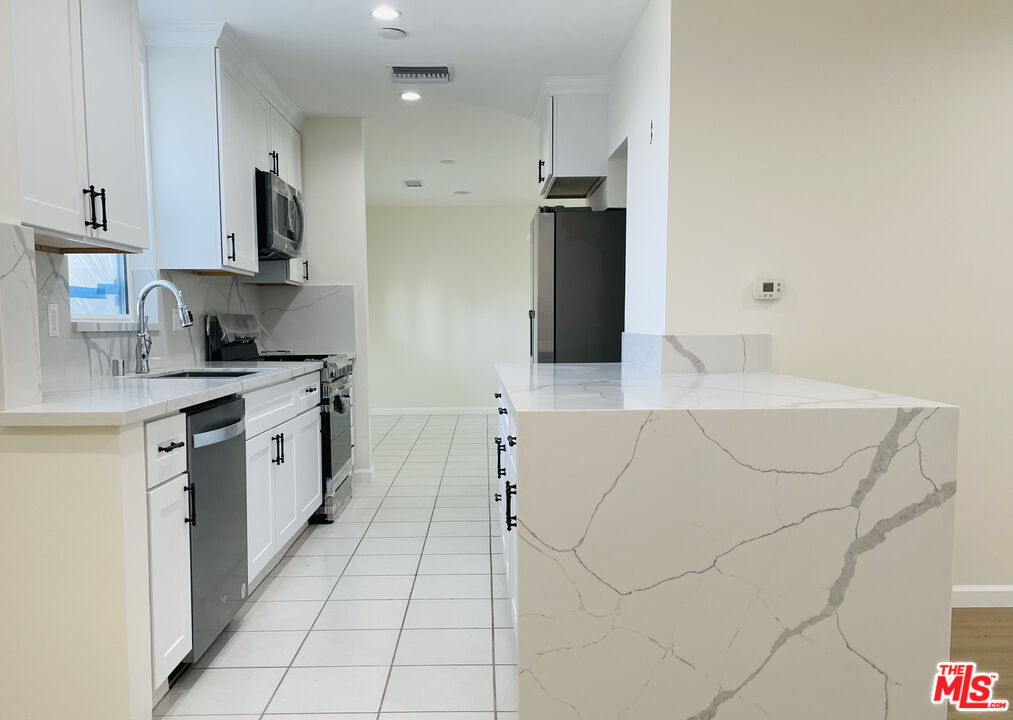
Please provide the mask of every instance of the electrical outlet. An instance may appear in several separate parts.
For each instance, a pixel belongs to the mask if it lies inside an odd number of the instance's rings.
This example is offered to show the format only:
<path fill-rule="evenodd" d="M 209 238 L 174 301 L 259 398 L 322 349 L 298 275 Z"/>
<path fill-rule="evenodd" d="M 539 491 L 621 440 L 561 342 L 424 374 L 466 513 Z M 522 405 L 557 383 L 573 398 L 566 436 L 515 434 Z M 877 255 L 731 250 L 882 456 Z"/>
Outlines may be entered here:
<path fill-rule="evenodd" d="M 59 310 L 57 304 L 48 304 L 48 333 L 49 337 L 58 337 L 60 333 L 59 328 Z"/>

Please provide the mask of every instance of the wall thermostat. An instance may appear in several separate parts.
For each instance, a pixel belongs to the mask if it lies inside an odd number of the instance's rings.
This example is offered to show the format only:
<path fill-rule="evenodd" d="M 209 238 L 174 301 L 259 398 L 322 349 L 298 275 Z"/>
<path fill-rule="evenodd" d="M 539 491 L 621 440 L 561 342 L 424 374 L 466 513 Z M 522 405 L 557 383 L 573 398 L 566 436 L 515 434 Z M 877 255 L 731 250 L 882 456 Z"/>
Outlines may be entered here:
<path fill-rule="evenodd" d="M 781 299 L 783 284 L 780 280 L 764 279 L 759 279 L 754 282 L 753 287 L 753 296 L 755 300 L 767 301 Z"/>

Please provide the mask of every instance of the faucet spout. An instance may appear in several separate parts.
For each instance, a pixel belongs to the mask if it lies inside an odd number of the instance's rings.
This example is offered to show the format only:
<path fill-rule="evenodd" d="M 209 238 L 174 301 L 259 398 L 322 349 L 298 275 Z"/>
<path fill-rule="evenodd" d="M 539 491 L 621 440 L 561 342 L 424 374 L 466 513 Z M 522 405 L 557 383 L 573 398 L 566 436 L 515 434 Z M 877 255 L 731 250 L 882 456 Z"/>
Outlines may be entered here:
<path fill-rule="evenodd" d="M 135 370 L 137 374 L 146 374 L 150 372 L 149 360 L 151 345 L 151 341 L 144 308 L 146 298 L 150 292 L 159 287 L 167 289 L 174 295 L 177 305 L 176 311 L 182 327 L 189 327 L 193 325 L 193 317 L 184 300 L 178 287 L 169 281 L 161 280 L 156 280 L 143 287 L 138 296 L 137 307 L 138 327 L 137 331 L 138 339 L 136 349 L 136 366 Z"/>

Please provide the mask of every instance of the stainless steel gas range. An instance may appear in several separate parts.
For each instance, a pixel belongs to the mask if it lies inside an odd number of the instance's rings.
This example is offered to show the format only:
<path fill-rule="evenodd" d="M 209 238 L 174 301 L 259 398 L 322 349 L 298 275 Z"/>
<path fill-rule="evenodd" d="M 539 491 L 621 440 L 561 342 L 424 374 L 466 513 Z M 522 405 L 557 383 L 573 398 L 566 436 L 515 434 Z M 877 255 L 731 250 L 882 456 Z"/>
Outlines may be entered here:
<path fill-rule="evenodd" d="M 261 333 L 258 321 L 254 315 L 208 315 L 205 325 L 207 357 L 209 361 L 231 362 L 238 365 L 252 361 L 285 362 L 319 361 L 323 363 L 321 374 L 321 430 L 323 503 L 309 522 L 332 523 L 352 498 L 351 475 L 353 471 L 354 427 L 352 416 L 353 396 L 352 385 L 354 358 L 346 354 L 313 353 L 282 351 L 260 352 L 257 343 Z"/>

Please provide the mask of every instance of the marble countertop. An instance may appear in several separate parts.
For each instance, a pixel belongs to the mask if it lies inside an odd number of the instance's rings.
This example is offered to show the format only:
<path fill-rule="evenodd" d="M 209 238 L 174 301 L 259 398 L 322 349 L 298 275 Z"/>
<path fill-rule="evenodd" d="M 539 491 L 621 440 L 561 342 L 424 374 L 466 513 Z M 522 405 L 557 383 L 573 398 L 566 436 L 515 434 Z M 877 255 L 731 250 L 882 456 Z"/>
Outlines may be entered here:
<path fill-rule="evenodd" d="M 191 406 L 235 394 L 241 394 L 280 383 L 321 369 L 321 362 L 264 362 L 253 361 L 238 363 L 206 362 L 175 367 L 154 367 L 150 376 L 99 377 L 85 385 L 45 388 L 42 403 L 0 412 L 0 427 L 27 426 L 123 426 L 164 416 Z M 186 369 L 222 369 L 255 371 L 250 375 L 234 378 L 159 379 L 159 375 Z"/>
<path fill-rule="evenodd" d="M 695 374 L 672 373 L 659 374 L 633 370 L 618 364 L 498 364 L 496 369 L 516 412 L 599 410 L 658 410 L 850 408 L 886 407 L 895 408 L 923 408 L 946 407 L 945 404 L 825 382 L 771 373 Z"/>

